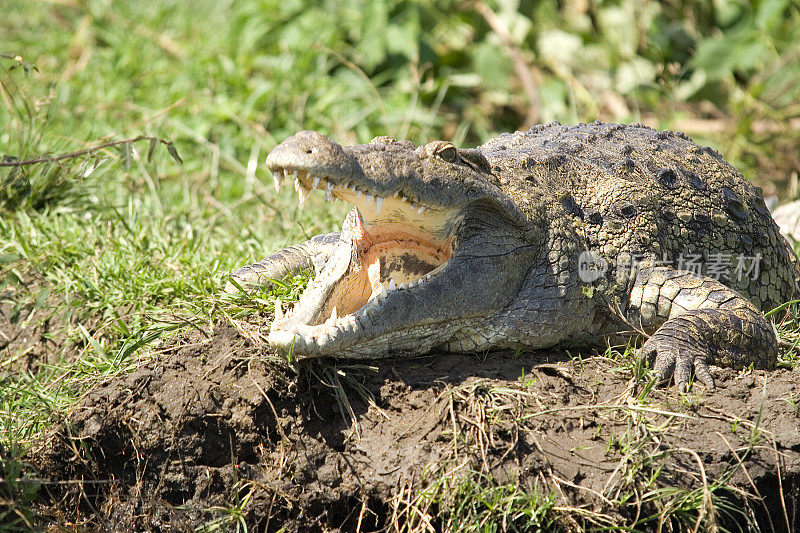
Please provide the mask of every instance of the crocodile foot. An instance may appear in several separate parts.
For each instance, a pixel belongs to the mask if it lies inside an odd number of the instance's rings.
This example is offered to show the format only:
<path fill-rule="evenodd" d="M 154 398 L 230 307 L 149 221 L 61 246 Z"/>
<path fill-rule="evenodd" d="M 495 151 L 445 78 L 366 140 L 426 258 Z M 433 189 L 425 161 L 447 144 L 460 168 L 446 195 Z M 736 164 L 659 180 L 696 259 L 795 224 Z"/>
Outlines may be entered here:
<path fill-rule="evenodd" d="M 775 367 L 777 351 L 777 341 L 771 326 L 763 316 L 749 305 L 726 309 L 696 309 L 667 320 L 645 343 L 640 350 L 639 359 L 651 366 L 659 383 L 667 382 L 673 377 L 678 389 L 684 392 L 688 390 L 692 375 L 710 389 L 714 389 L 714 382 L 708 364 L 738 368 L 752 367 L 769 369 Z"/>
<path fill-rule="evenodd" d="M 777 355 L 777 339 L 771 324 L 753 305 L 738 293 L 714 279 L 686 271 L 664 268 L 642 269 L 638 274 L 631 295 L 628 319 L 645 331 L 655 331 L 638 352 L 640 360 L 650 365 L 658 381 L 663 383 L 674 377 L 675 383 L 682 392 L 688 389 L 692 375 L 710 389 L 715 385 L 708 365 L 742 368 L 748 367 L 771 368 L 775 366 Z"/>
<path fill-rule="evenodd" d="M 692 321 L 687 314 L 669 321 L 645 342 L 639 352 L 639 359 L 653 369 L 656 380 L 660 384 L 668 382 L 673 378 L 679 390 L 685 393 L 688 389 L 692 374 L 709 389 L 713 389 L 715 385 L 708 364 L 708 347 L 692 328 Z"/>

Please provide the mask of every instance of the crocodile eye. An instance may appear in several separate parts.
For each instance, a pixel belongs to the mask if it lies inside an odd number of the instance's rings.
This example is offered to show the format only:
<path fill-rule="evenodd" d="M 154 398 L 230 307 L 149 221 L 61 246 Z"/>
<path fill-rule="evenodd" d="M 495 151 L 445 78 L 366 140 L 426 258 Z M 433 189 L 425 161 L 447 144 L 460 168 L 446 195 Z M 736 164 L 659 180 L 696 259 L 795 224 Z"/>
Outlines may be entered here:
<path fill-rule="evenodd" d="M 447 162 L 452 162 L 456 159 L 457 151 L 456 146 L 450 145 L 441 148 L 437 153 L 437 155 Z"/>
<path fill-rule="evenodd" d="M 434 155 L 448 162 L 454 162 L 457 156 L 457 150 L 454 144 L 444 141 L 436 141 L 426 145 L 426 152 L 430 155 Z"/>

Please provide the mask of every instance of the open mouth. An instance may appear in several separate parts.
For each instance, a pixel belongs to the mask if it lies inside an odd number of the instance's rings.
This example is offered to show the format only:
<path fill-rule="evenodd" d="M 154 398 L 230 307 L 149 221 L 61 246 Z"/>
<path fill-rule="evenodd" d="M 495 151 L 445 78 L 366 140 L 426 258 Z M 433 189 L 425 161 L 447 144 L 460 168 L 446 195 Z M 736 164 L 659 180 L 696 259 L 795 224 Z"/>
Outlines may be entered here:
<path fill-rule="evenodd" d="M 349 257 L 344 253 L 330 261 L 339 265 L 327 265 L 305 291 L 320 293 L 314 298 L 301 298 L 293 313 L 284 317 L 280 309 L 276 308 L 276 320 L 272 331 L 288 328 L 312 337 L 324 337 L 333 330 L 357 330 L 359 319 L 374 312 L 384 300 L 406 291 L 418 289 L 437 275 L 453 255 L 453 234 L 456 223 L 456 209 L 426 204 L 417 197 L 398 188 L 390 192 L 380 192 L 361 183 L 356 184 L 339 177 L 319 176 L 305 170 L 282 168 L 272 168 L 277 189 L 285 178 L 293 178 L 301 207 L 313 190 L 320 190 L 328 201 L 339 199 L 352 204 L 357 208 L 351 228 Z M 297 313 L 300 306 L 306 307 L 302 313 Z"/>

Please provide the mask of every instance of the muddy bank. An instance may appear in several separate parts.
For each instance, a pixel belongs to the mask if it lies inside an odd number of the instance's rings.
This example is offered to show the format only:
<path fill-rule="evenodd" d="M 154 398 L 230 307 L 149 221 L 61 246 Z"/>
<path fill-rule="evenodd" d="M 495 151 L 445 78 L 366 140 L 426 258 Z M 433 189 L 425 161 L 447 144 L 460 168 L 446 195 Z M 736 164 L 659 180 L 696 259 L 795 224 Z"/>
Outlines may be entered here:
<path fill-rule="evenodd" d="M 712 501 L 700 513 L 717 513 L 716 521 L 734 529 L 748 517 L 766 530 L 800 529 L 797 501 L 800 497 L 800 375 L 788 370 L 740 372 L 716 369 L 717 391 L 697 390 L 683 399 L 673 390 L 653 390 L 640 402 L 625 365 L 606 358 L 571 359 L 563 353 L 489 354 L 484 357 L 439 354 L 405 361 L 376 361 L 373 368 L 313 362 L 294 371 L 278 361 L 254 331 L 220 324 L 212 333 L 189 333 L 132 373 L 91 390 L 36 462 L 44 477 L 53 480 L 84 480 L 71 485 L 48 485 L 42 492 L 41 510 L 56 523 L 80 523 L 110 529 L 177 531 L 215 520 L 229 526 L 238 520 L 260 530 L 372 530 L 403 525 L 420 530 L 446 528 L 459 512 L 451 496 L 466 487 L 508 487 L 553 500 L 541 523 L 563 530 L 638 523 L 641 530 L 656 529 L 659 514 L 684 501 Z M 674 529 L 693 526 L 698 513 L 690 510 L 670 522 Z M 735 491 L 711 489 L 722 479 Z M 530 516 L 516 525 L 535 525 Z M 660 491 L 671 485 L 683 490 Z"/>

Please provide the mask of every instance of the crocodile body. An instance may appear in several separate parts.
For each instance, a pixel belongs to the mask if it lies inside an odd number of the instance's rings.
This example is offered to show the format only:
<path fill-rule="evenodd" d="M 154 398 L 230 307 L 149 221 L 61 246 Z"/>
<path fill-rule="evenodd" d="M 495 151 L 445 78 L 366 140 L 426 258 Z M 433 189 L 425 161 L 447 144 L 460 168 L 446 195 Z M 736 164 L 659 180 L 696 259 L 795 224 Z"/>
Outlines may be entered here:
<path fill-rule="evenodd" d="M 266 161 L 279 185 L 285 177 L 294 178 L 301 204 L 313 188 L 355 205 L 340 230 L 282 250 L 231 274 L 238 285 L 264 283 L 301 268 L 314 268 L 316 274 L 292 311 L 285 315 L 278 304 L 269 342 L 300 357 L 374 358 L 426 353 L 435 349 L 457 352 L 599 344 L 631 337 L 647 338 L 639 352 L 662 381 L 671 378 L 683 389 L 692 375 L 713 387 L 708 365 L 773 367 L 778 347 L 773 328 L 762 313 L 798 296 L 798 260 L 767 211 L 761 193 L 713 150 L 696 145 L 684 135 L 635 125 L 597 123 L 573 126 L 551 124 L 501 136 L 475 149 L 460 150 L 443 140 L 420 146 L 382 136 L 365 145 L 341 146 L 315 132 L 299 132 L 274 149 Z"/>

